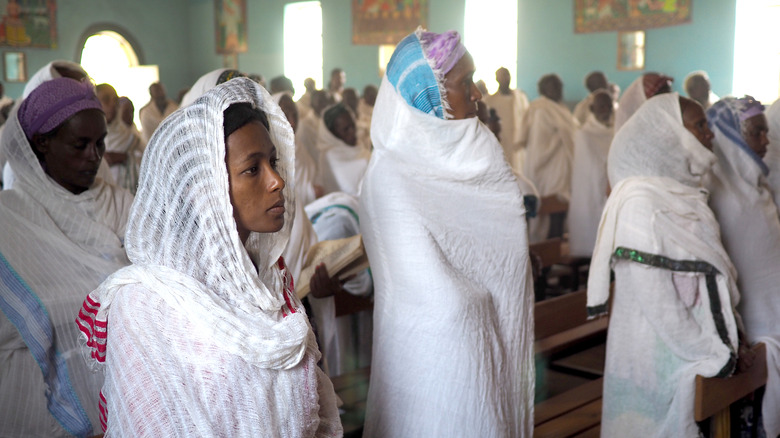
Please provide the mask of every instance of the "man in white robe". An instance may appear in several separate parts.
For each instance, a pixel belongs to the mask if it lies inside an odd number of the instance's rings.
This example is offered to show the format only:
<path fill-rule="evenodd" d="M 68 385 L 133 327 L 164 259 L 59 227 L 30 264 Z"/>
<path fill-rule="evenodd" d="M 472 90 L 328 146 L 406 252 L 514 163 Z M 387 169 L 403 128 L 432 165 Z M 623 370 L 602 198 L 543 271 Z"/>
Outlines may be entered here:
<path fill-rule="evenodd" d="M 125 123 L 119 115 L 119 98 L 114 88 L 110 85 L 105 83 L 97 86 L 96 91 L 105 112 L 108 130 L 105 140 L 106 147 L 104 157 L 108 163 L 115 183 L 135 194 L 140 165 L 145 144 L 136 128 Z"/>
<path fill-rule="evenodd" d="M 555 195 L 561 200 L 569 202 L 571 195 L 571 172 L 573 157 L 573 137 L 577 122 L 567 107 L 562 103 L 563 85 L 559 77 L 553 73 L 542 77 L 538 83 L 540 96 L 530 104 L 523 123 L 525 131 L 522 137 L 525 143 L 525 153 L 524 174 L 536 187 L 541 197 Z M 548 238 L 551 231 L 550 215 L 540 215 L 529 221 L 529 239 L 532 243 Z M 563 230 L 563 218 L 560 218 L 560 223 L 556 223 L 552 230 L 553 234 L 561 235 Z"/>
<path fill-rule="evenodd" d="M 709 109 L 713 104 L 719 100 L 719 97 L 711 91 L 711 86 L 708 74 L 704 71 L 699 70 L 689 73 L 684 80 L 683 86 L 687 95 L 692 99 L 700 103 L 705 111 Z"/>
<path fill-rule="evenodd" d="M 508 69 L 501 67 L 496 71 L 495 76 L 499 86 L 498 90 L 492 95 L 484 95 L 484 100 L 488 107 L 493 108 L 501 121 L 501 134 L 500 141 L 507 160 L 515 171 L 522 171 L 523 151 L 520 147 L 523 128 L 523 117 L 529 105 L 528 98 L 522 90 L 509 88 L 511 77 Z"/>
<path fill-rule="evenodd" d="M 588 91 L 588 95 L 579 102 L 574 109 L 573 114 L 580 124 L 585 124 L 591 112 L 590 108 L 591 106 L 594 92 L 600 89 L 606 89 L 609 85 L 607 78 L 603 72 L 599 71 L 593 71 L 586 76 L 585 81 L 585 85 Z"/>
<path fill-rule="evenodd" d="M 307 116 L 310 111 L 311 113 L 311 97 L 314 91 L 316 91 L 316 81 L 312 78 L 306 78 L 304 81 L 305 92 L 296 102 L 300 120 Z"/>
<path fill-rule="evenodd" d="M 161 83 L 157 82 L 150 85 L 149 90 L 151 101 L 139 110 L 139 116 L 142 127 L 142 132 L 145 142 L 148 142 L 155 130 L 164 119 L 179 107 L 175 102 L 167 98 L 166 92 L 164 87 Z"/>
<path fill-rule="evenodd" d="M 571 256 L 591 257 L 595 242 L 602 211 L 607 199 L 608 186 L 607 173 L 607 157 L 614 133 L 612 124 L 613 104 L 611 96 L 605 89 L 592 93 L 590 113 L 584 124 L 574 134 L 574 155 L 572 177 L 572 194 L 569 210 L 569 246 Z"/>

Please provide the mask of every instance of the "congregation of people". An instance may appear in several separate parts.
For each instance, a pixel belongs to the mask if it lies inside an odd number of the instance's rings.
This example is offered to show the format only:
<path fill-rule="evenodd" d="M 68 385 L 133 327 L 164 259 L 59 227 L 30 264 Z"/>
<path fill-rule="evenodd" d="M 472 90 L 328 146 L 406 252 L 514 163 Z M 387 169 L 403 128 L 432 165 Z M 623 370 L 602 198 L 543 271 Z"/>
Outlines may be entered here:
<path fill-rule="evenodd" d="M 433 33 L 420 28 L 398 43 L 379 85 L 349 88 L 346 69 L 334 68 L 322 89 L 309 77 L 297 101 L 293 82 L 282 75 L 269 80 L 228 67 L 209 71 L 172 100 L 161 82 L 150 85 L 148 104 L 119 96 L 113 83 L 94 84 L 79 63 L 53 60 L 32 76 L 19 100 L 0 95 L 2 188 L 0 214 L 0 436 L 235 436 L 328 437 L 344 435 L 333 377 L 371 366 L 363 435 L 369 437 L 532 437 L 536 380 L 534 349 L 534 285 L 538 277 L 531 245 L 553 238 L 565 238 L 570 255 L 587 261 L 587 315 L 609 318 L 600 430 L 602 436 L 699 436 L 702 425 L 693 420 L 694 377 L 729 377 L 753 366 L 752 345 L 765 343 L 768 376 L 759 407 L 748 415 L 766 437 L 780 436 L 780 290 L 780 127 L 780 101 L 767 107 L 752 97 L 715 96 L 706 71 L 692 72 L 682 83 L 688 98 L 673 91 L 674 77 L 652 71 L 640 75 L 623 92 L 600 71 L 584 72 L 585 99 L 568 103 L 562 79 L 553 72 L 539 78 L 536 100 L 511 85 L 509 68 L 494 71 L 498 89 L 491 95 L 474 82 L 475 62 L 457 32 Z M 307 255 L 316 244 L 361 235 L 370 268 L 344 278 L 320 263 L 306 279 Z M 373 300 L 373 312 L 337 316 L 335 297 L 346 294 Z M 565 212 L 544 210 L 552 202 L 568 205 Z"/>

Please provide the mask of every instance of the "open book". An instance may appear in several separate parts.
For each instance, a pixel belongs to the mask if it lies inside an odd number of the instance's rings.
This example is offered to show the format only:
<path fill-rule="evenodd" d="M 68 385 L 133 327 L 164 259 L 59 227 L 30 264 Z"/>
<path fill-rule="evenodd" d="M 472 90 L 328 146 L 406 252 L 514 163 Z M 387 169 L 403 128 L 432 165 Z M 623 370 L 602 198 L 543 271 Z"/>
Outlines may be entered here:
<path fill-rule="evenodd" d="M 324 263 L 331 277 L 337 275 L 340 280 L 360 272 L 369 267 L 368 261 L 362 239 L 362 235 L 358 234 L 349 238 L 323 241 L 316 244 L 310 248 L 296 286 L 296 293 L 299 298 L 305 297 L 310 291 L 310 280 L 316 268 L 320 263 Z"/>

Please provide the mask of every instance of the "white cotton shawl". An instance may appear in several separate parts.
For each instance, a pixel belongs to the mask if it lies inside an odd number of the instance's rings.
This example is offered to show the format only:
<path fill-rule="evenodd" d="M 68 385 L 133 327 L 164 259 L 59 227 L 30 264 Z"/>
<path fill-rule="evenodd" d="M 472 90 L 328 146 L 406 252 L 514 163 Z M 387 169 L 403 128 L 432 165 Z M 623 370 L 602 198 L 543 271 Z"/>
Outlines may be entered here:
<path fill-rule="evenodd" d="M 365 430 L 365 437 L 454 436 L 531 436 L 533 417 L 534 372 L 533 355 L 533 297 L 522 194 L 495 136 L 475 118 L 463 120 L 442 120 L 408 106 L 385 77 L 379 91 L 372 124 L 372 140 L 375 148 L 362 186 L 360 221 L 375 284 L 374 345 Z"/>
<path fill-rule="evenodd" d="M 316 173 L 316 165 L 305 147 L 299 139 L 300 137 L 296 131 L 295 152 L 295 178 L 296 198 L 300 203 L 303 207 L 316 199 L 314 184 Z M 281 92 L 273 95 L 274 101 L 278 104 L 282 96 L 286 95 L 293 96 L 288 92 Z M 300 117 L 299 119 L 298 132 L 300 130 Z"/>
<path fill-rule="evenodd" d="M 525 144 L 524 175 L 534 184 L 542 197 L 555 195 L 562 200 L 569 201 L 571 196 L 571 174 L 573 158 L 573 136 L 578 124 L 564 105 L 543 96 L 531 102 L 526 112 L 523 123 L 525 131 L 523 137 Z M 532 243 L 546 239 L 549 231 L 549 216 L 538 216 L 529 220 L 529 238 Z"/>
<path fill-rule="evenodd" d="M 583 126 L 574 133 L 574 155 L 572 175 L 572 197 L 569 206 L 569 246 L 571 255 L 588 257 L 592 255 L 601 214 L 607 199 L 608 182 L 607 173 L 607 159 L 614 132 L 612 126 L 607 126 L 597 120 L 591 113 Z"/>
<path fill-rule="evenodd" d="M 317 145 L 319 160 L 318 168 L 320 181 L 326 194 L 337 191 L 344 192 L 356 196 L 370 157 L 370 152 L 358 145 L 350 146 L 330 132 L 321 118 L 319 124 Z"/>
<path fill-rule="evenodd" d="M 114 164 L 110 169 L 115 183 L 122 187 L 135 193 L 142 155 L 145 145 L 140 134 L 134 125 L 128 126 L 122 121 L 120 117 L 115 117 L 113 121 L 108 124 L 108 131 L 105 138 L 106 152 L 114 152 L 127 154 L 125 162 Z"/>
<path fill-rule="evenodd" d="M 720 242 L 719 226 L 707 204 L 707 193 L 700 188 L 701 176 L 716 158 L 683 127 L 678 95 L 671 93 L 651 98 L 615 136 L 608 158 L 610 181 L 613 187 L 602 216 L 588 280 L 588 305 L 591 316 L 605 311 L 609 297 L 611 267 L 615 272 L 615 290 L 608 336 L 601 428 L 604 436 L 697 436 L 698 430 L 693 415 L 696 374 L 707 377 L 729 375 L 735 365 L 737 344 L 737 323 L 733 309 L 740 298 L 735 284 L 736 272 Z M 715 280 L 717 290 L 710 294 L 704 274 L 693 272 L 676 272 L 623 259 L 612 259 L 619 246 L 676 260 L 705 261 L 719 270 Z"/>
<path fill-rule="evenodd" d="M 104 389 L 108 408 L 108 432 L 119 436 L 192 434 L 213 437 L 230 431 L 231 436 L 260 436 L 272 430 L 279 436 L 336 436 L 341 430 L 331 385 L 315 365 L 320 356 L 305 314 L 277 262 L 288 240 L 294 214 L 294 190 L 291 184 L 285 187 L 285 224 L 279 232 L 267 234 L 252 233 L 244 246 L 238 236 L 231 206 L 225 156 L 223 113 L 232 103 L 248 102 L 266 112 L 278 157 L 278 172 L 285 181 L 294 178 L 294 135 L 283 113 L 263 88 L 246 78 L 236 78 L 211 90 L 193 103 L 168 117 L 154 134 L 142 165 L 138 194 L 130 216 L 127 235 L 128 255 L 133 265 L 114 274 L 88 297 L 95 303 L 95 326 L 111 317 L 106 345 L 106 385 Z M 101 344 L 98 329 L 87 345 Z M 139 350 L 146 360 L 133 360 Z"/>
<path fill-rule="evenodd" d="M 773 197 L 776 205 L 780 206 L 780 99 L 776 101 L 766 110 L 765 115 L 767 119 L 769 131 L 767 135 L 770 142 L 767 148 L 767 152 L 764 158 L 765 163 L 769 169 L 769 173 L 767 176 L 767 181 L 773 193 Z"/>
<path fill-rule="evenodd" d="M 67 191 L 44 173 L 19 123 L 15 108 L 5 125 L 1 140 L 7 150 L 9 162 L 17 172 L 14 188 L 0 193 L 0 254 L 43 306 L 54 329 L 53 349 L 46 352 L 48 360 L 54 361 L 55 353 L 65 360 L 68 377 L 75 393 L 92 426 L 94 433 L 99 433 L 98 393 L 104 376 L 92 373 L 79 354 L 78 329 L 73 322 L 85 296 L 109 275 L 129 263 L 123 245 L 127 217 L 133 197 L 129 192 L 105 183 L 98 178 L 88 190 L 77 195 Z M 5 394 L 0 399 L 0 436 L 69 436 L 47 409 L 46 393 L 50 390 L 42 377 L 41 369 L 17 330 L 5 316 L 0 312 L 0 394 Z"/>
<path fill-rule="evenodd" d="M 618 132 L 620 129 L 626 122 L 638 109 L 642 104 L 648 100 L 645 93 L 643 80 L 644 78 L 644 74 L 633 81 L 619 99 L 618 107 L 615 113 L 614 121 L 615 132 Z"/>
<path fill-rule="evenodd" d="M 768 378 L 763 404 L 763 418 L 766 436 L 777 436 L 780 432 L 780 340 L 780 327 L 776 324 L 780 310 L 780 271 L 777 266 L 780 259 L 780 221 L 774 201 L 760 166 L 749 154 L 732 140 L 716 124 L 713 126 L 715 155 L 719 158 L 713 169 L 709 187 L 711 193 L 710 204 L 720 224 L 724 245 L 736 268 L 741 299 L 738 309 L 744 323 L 748 340 L 752 343 L 763 342 L 767 345 Z"/>
<path fill-rule="evenodd" d="M 358 145 L 370 153 L 372 149 L 370 134 L 370 129 L 373 112 L 374 107 L 369 105 L 361 98 L 358 103 L 358 116 L 356 122 L 358 141 Z"/>

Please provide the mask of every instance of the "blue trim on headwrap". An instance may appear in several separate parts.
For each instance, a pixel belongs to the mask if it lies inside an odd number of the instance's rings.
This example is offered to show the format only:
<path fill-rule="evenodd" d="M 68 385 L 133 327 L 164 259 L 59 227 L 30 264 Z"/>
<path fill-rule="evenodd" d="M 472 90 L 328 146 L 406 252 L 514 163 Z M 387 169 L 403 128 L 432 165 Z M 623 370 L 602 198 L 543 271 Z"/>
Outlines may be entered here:
<path fill-rule="evenodd" d="M 0 253 L 0 309 L 16 328 L 41 370 L 43 379 L 47 387 L 45 395 L 48 409 L 52 415 L 69 434 L 81 437 L 93 436 L 93 428 L 71 384 L 65 360 L 56 347 L 52 322 L 43 304 L 38 297 L 20 277 L 4 257 Z"/>
<path fill-rule="evenodd" d="M 722 99 L 711 106 L 707 111 L 707 118 L 711 131 L 716 127 L 729 139 L 739 146 L 744 152 L 756 162 L 765 177 L 769 172 L 769 168 L 757 154 L 749 147 L 744 139 L 739 118 L 739 110 L 736 106 L 736 101 L 731 105 L 727 99 Z"/>
<path fill-rule="evenodd" d="M 421 45 L 417 36 L 413 33 L 402 40 L 396 48 L 387 66 L 386 75 L 389 81 L 408 104 L 413 107 L 442 119 L 445 119 L 445 111 L 437 79 L 425 56 Z"/>

